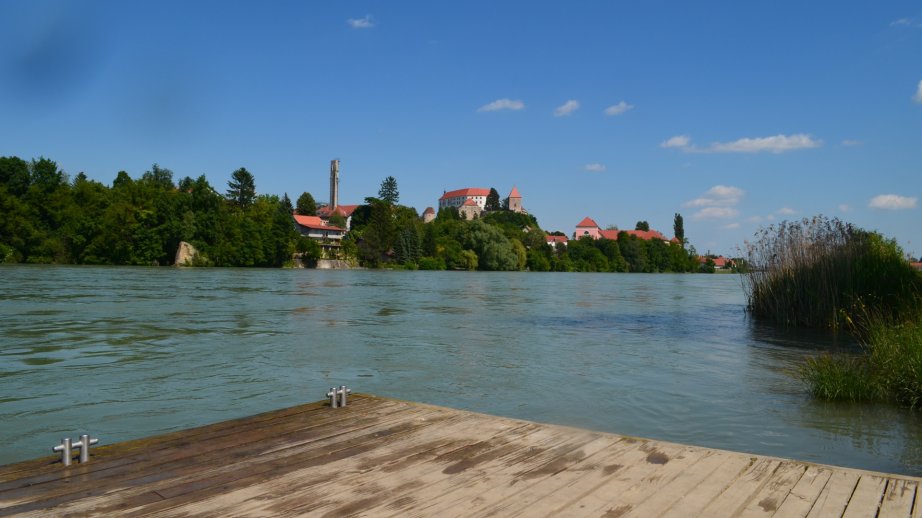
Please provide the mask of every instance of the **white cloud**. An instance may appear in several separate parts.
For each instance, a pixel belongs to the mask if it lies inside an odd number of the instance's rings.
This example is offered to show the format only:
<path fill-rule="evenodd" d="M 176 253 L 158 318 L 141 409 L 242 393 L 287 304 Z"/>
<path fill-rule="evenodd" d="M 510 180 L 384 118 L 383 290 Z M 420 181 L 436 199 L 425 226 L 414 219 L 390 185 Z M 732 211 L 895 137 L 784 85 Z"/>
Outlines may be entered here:
<path fill-rule="evenodd" d="M 660 147 L 667 148 L 679 148 L 681 149 L 688 148 L 690 144 L 690 138 L 686 135 L 678 135 L 672 137 L 665 141 L 660 144 Z"/>
<path fill-rule="evenodd" d="M 736 229 L 740 228 L 740 224 L 736 222 L 735 222 L 723 226 L 722 228 L 727 230 Z"/>
<path fill-rule="evenodd" d="M 850 147 L 859 146 L 863 144 L 863 142 L 858 140 L 846 139 L 841 142 L 842 147 L 843 146 Z"/>
<path fill-rule="evenodd" d="M 922 103 L 922 80 L 920 80 L 918 84 L 916 93 L 915 94 L 912 98 L 916 103 Z"/>
<path fill-rule="evenodd" d="M 585 170 L 591 172 L 603 172 L 608 168 L 604 164 L 598 163 L 591 163 L 584 166 Z"/>
<path fill-rule="evenodd" d="M 628 111 L 634 108 L 634 105 L 629 104 L 622 100 L 618 104 L 610 106 L 604 110 L 604 113 L 609 116 L 615 116 L 623 114 Z"/>
<path fill-rule="evenodd" d="M 704 219 L 726 219 L 733 218 L 739 215 L 739 211 L 737 209 L 730 207 L 706 207 L 694 214 L 692 218 L 697 220 Z"/>
<path fill-rule="evenodd" d="M 567 100 L 564 104 L 558 107 L 554 111 L 554 117 L 568 116 L 574 112 L 579 109 L 580 105 L 579 101 L 575 100 Z"/>
<path fill-rule="evenodd" d="M 895 210 L 912 209 L 916 207 L 917 203 L 917 197 L 909 197 L 892 194 L 883 194 L 874 197 L 870 200 L 869 207 L 879 209 Z"/>
<path fill-rule="evenodd" d="M 802 149 L 816 148 L 822 145 L 821 141 L 813 139 L 809 134 L 796 134 L 788 136 L 779 134 L 774 136 L 753 138 L 743 138 L 730 142 L 715 142 L 706 148 L 699 148 L 691 143 L 691 139 L 686 135 L 675 136 L 660 144 L 660 147 L 669 148 L 677 148 L 687 152 L 714 153 L 754 153 L 763 152 L 780 153 Z"/>
<path fill-rule="evenodd" d="M 791 215 L 796 214 L 797 211 L 789 207 L 785 207 L 778 209 L 778 213 L 782 215 Z"/>
<path fill-rule="evenodd" d="M 890 23 L 890 27 L 903 27 L 918 28 L 922 28 L 922 23 L 920 23 L 911 18 L 901 18 Z"/>
<path fill-rule="evenodd" d="M 373 20 L 370 14 L 362 18 L 356 19 L 351 18 L 347 20 L 347 24 L 351 27 L 355 29 L 366 29 L 374 27 L 376 24 Z"/>
<path fill-rule="evenodd" d="M 715 185 L 700 197 L 682 204 L 687 207 L 698 207 L 702 209 L 693 215 L 693 219 L 726 219 L 733 218 L 739 215 L 739 211 L 735 207 L 746 193 L 741 189 L 733 186 Z"/>
<path fill-rule="evenodd" d="M 803 134 L 796 134 L 791 136 L 779 135 L 769 137 L 753 138 L 744 138 L 728 143 L 713 143 L 708 150 L 715 152 L 729 152 L 750 153 L 765 152 L 780 153 L 794 150 L 814 148 L 821 146 L 820 142 L 812 139 L 809 135 Z"/>
<path fill-rule="evenodd" d="M 841 212 L 846 213 L 851 211 L 852 209 L 853 208 L 849 205 L 843 203 L 838 206 L 838 208 Z"/>
<path fill-rule="evenodd" d="M 496 100 L 481 107 L 476 111 L 481 112 L 488 112 L 504 110 L 511 110 L 516 111 L 524 109 L 525 105 L 521 100 L 511 100 L 506 98 Z"/>
<path fill-rule="evenodd" d="M 746 192 L 736 187 L 720 185 L 716 185 L 710 189 L 702 196 L 682 204 L 687 207 L 724 207 L 737 205 Z"/>

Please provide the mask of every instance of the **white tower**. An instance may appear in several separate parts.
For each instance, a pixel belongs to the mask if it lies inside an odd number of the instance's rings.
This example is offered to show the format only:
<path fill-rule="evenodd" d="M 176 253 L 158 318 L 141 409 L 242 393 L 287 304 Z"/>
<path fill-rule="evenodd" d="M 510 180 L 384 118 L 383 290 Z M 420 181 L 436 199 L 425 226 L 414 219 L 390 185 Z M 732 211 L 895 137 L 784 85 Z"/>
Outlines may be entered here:
<path fill-rule="evenodd" d="M 329 202 L 331 210 L 335 209 L 338 205 L 339 183 L 339 160 L 333 159 L 335 160 L 331 160 L 330 171 L 330 191 Z"/>

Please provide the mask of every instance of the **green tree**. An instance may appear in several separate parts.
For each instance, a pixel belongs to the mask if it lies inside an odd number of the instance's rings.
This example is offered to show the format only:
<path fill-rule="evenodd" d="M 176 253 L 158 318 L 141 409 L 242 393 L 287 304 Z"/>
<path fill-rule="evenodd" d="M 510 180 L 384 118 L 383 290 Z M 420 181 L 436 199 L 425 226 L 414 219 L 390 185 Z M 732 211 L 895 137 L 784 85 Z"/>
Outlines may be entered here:
<path fill-rule="evenodd" d="M 308 192 L 303 192 L 296 201 L 296 210 L 299 215 L 310 216 L 316 215 L 316 209 L 317 211 L 316 203 L 312 195 Z"/>
<path fill-rule="evenodd" d="M 497 211 L 501 208 L 499 195 L 496 189 L 491 187 L 485 203 L 485 210 L 489 212 L 490 211 Z"/>
<path fill-rule="evenodd" d="M 392 176 L 389 176 L 382 181 L 379 191 L 379 199 L 392 205 L 396 205 L 399 200 L 399 193 L 396 179 Z"/>
<path fill-rule="evenodd" d="M 333 226 L 345 229 L 347 225 L 347 221 L 345 217 L 341 214 L 337 212 L 332 214 L 328 219 L 328 223 Z"/>
<path fill-rule="evenodd" d="M 685 243 L 684 220 L 680 213 L 675 213 L 674 218 L 674 237 L 679 241 L 680 245 L 684 247 Z"/>
<path fill-rule="evenodd" d="M 644 231 L 649 231 L 650 227 L 648 222 L 644 220 L 643 220 L 636 222 L 635 230 Z"/>
<path fill-rule="evenodd" d="M 252 205 L 256 197 L 255 180 L 253 175 L 244 168 L 240 168 L 232 173 L 232 177 L 228 184 L 228 190 L 225 197 L 233 204 L 244 209 Z"/>
<path fill-rule="evenodd" d="M 28 163 L 18 157 L 0 157 L 0 185 L 5 185 L 9 193 L 16 196 L 23 196 L 27 191 L 31 182 Z"/>
<path fill-rule="evenodd" d="M 294 211 L 294 207 L 286 191 L 283 195 L 281 202 L 283 206 L 289 214 L 293 212 Z"/>

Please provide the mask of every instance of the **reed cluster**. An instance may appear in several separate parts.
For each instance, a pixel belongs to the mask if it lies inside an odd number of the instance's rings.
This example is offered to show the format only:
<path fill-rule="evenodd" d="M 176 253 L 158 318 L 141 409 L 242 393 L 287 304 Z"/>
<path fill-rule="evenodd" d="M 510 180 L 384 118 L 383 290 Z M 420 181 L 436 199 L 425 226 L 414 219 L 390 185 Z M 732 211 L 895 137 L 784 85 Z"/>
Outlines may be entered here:
<path fill-rule="evenodd" d="M 825 355 L 807 360 L 800 373 L 815 397 L 828 400 L 865 401 L 890 401 L 914 408 L 922 406 L 922 275 L 913 270 L 895 241 L 838 220 L 820 217 L 782 223 L 761 230 L 754 242 L 746 244 L 747 259 L 751 268 L 743 277 L 750 311 L 754 318 L 768 320 L 783 325 L 844 330 L 856 336 L 864 348 L 861 355 Z"/>
<path fill-rule="evenodd" d="M 754 241 L 746 243 L 746 256 L 751 269 L 742 277 L 750 311 L 754 318 L 768 320 L 782 325 L 818 328 L 860 330 L 864 328 L 863 320 L 868 314 L 894 323 L 918 315 L 922 305 L 922 279 L 910 266 L 896 242 L 839 220 L 818 216 L 811 219 L 781 223 L 761 230 Z"/>

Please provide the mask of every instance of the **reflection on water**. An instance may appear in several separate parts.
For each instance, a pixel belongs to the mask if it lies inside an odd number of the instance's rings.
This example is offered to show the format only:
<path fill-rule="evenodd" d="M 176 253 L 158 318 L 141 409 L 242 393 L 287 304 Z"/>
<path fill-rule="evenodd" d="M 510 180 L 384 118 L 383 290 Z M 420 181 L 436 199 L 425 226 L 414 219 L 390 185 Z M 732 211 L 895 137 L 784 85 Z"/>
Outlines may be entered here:
<path fill-rule="evenodd" d="M 0 464 L 42 455 L 63 436 L 90 432 L 110 443 L 321 399 L 328 387 L 345 383 L 359 391 L 501 415 L 694 444 L 880 470 L 922 475 L 922 428 L 918 417 L 896 408 L 865 405 L 829 405 L 810 401 L 796 373 L 805 356 L 828 350 L 858 350 L 849 340 L 753 324 L 746 316 L 738 278 L 727 275 L 641 275 L 54 267 L 0 267 L 0 441 L 13 446 L 0 451 Z"/>

